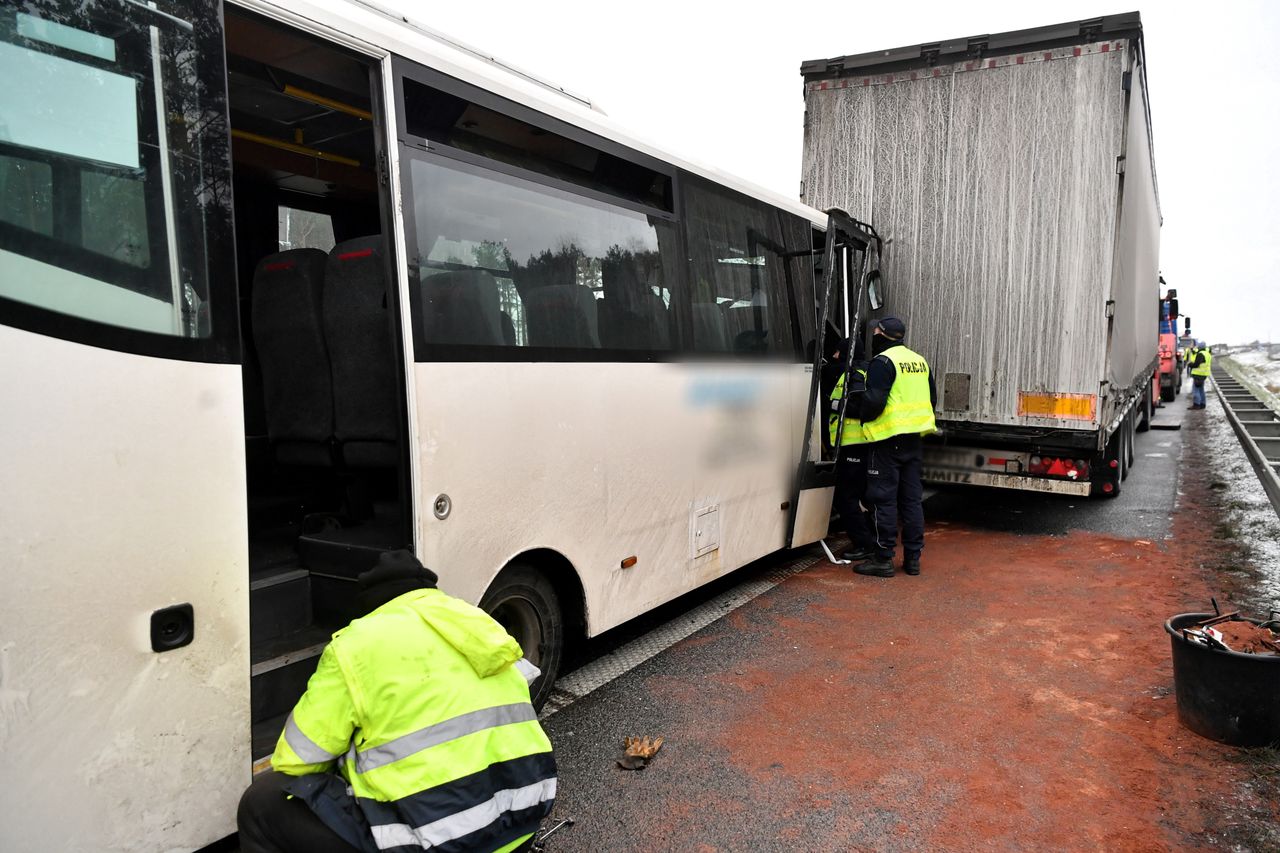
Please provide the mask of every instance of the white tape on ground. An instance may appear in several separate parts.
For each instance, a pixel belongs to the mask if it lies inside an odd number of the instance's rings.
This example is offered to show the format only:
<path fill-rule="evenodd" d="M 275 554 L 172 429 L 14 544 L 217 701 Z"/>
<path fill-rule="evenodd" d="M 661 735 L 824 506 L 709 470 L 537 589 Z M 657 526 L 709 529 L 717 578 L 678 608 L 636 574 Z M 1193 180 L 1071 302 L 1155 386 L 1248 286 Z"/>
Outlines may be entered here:
<path fill-rule="evenodd" d="M 540 714 L 545 719 L 667 649 L 776 586 L 787 578 L 805 570 L 824 559 L 821 551 L 769 570 L 761 576 L 752 578 L 680 615 L 638 638 L 558 679 L 554 690 Z"/>

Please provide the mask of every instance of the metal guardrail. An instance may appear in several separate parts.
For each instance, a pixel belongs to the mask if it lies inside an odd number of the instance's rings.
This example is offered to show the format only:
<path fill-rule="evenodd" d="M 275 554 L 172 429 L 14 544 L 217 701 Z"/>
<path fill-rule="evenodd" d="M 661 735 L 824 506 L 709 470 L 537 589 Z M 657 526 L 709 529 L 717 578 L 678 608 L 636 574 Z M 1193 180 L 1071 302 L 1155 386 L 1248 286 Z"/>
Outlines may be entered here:
<path fill-rule="evenodd" d="M 1212 373 L 1215 391 L 1231 424 L 1259 478 L 1274 508 L 1280 515 L 1280 415 L 1223 367 L 1214 366 Z"/>

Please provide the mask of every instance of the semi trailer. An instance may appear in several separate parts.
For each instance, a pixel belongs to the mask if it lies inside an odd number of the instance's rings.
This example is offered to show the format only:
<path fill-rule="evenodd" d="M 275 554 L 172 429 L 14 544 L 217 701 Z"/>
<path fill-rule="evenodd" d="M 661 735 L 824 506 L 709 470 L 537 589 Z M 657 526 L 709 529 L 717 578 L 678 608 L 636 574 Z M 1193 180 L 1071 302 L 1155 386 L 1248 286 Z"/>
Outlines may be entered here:
<path fill-rule="evenodd" d="M 890 311 L 906 320 L 909 345 L 926 356 L 937 380 L 939 434 L 926 445 L 926 480 L 1081 495 L 1117 495 L 1133 459 L 1133 433 L 1147 428 L 1153 413 L 1152 392 L 1158 366 L 1159 240 L 1161 216 L 1154 160 L 1141 20 L 1136 12 L 1025 30 L 960 38 L 803 63 L 805 118 L 801 196 L 820 209 L 838 208 L 874 225 L 884 241 L 881 265 Z"/>

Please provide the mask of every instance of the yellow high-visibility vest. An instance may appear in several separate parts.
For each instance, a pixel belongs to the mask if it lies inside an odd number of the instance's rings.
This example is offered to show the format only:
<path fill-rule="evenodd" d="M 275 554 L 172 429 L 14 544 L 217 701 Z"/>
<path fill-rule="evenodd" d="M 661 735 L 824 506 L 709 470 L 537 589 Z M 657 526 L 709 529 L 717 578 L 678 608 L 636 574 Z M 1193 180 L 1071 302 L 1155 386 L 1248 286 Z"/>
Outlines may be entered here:
<path fill-rule="evenodd" d="M 881 354 L 894 361 L 896 376 L 883 412 L 875 420 L 863 424 L 863 431 L 867 441 L 880 441 L 897 435 L 908 434 L 928 435 L 936 431 L 934 412 L 929 389 L 929 367 L 924 358 L 900 344 L 887 349 Z"/>
<path fill-rule="evenodd" d="M 527 678 L 537 671 L 523 658 L 519 644 L 495 621 L 479 609 L 432 588 L 407 592 L 334 634 L 276 746 L 271 765 L 277 771 L 297 777 L 285 789 L 304 800 L 329 827 L 357 847 L 367 847 L 370 829 L 377 848 L 434 847 L 461 839 L 468 849 L 506 852 L 525 842 L 552 808 L 558 782 L 550 743 L 531 704 Z"/>
<path fill-rule="evenodd" d="M 1193 376 L 1197 376 L 1206 377 L 1210 375 L 1212 356 L 1210 349 L 1207 347 L 1202 350 L 1195 351 L 1203 353 L 1204 359 L 1200 366 L 1193 367 L 1191 372 Z"/>
<path fill-rule="evenodd" d="M 830 396 L 829 431 L 829 439 L 832 446 L 836 446 L 838 437 L 840 446 L 846 446 L 867 443 L 861 423 L 856 417 L 849 416 L 847 407 L 842 431 L 840 427 L 840 411 L 844 390 L 845 373 L 841 373 L 837 383 Z M 855 372 L 865 380 L 866 370 L 855 368 Z"/>

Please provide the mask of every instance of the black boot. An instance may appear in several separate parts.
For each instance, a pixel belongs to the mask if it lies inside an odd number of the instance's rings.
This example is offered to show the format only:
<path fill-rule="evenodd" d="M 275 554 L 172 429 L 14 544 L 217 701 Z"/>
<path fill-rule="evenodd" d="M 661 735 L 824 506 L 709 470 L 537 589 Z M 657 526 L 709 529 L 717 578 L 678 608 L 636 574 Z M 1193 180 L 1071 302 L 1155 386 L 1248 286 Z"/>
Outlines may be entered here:
<path fill-rule="evenodd" d="M 882 559 L 877 556 L 870 559 L 853 567 L 853 570 L 856 574 L 875 577 L 882 577 L 886 578 L 893 577 L 895 573 L 891 558 Z"/>
<path fill-rule="evenodd" d="M 841 555 L 842 559 L 854 562 L 863 561 L 872 558 L 875 554 L 874 549 L 862 546 L 852 546 L 850 550 L 846 551 Z"/>
<path fill-rule="evenodd" d="M 920 554 L 904 554 L 903 569 L 907 575 L 916 576 L 920 575 Z"/>

